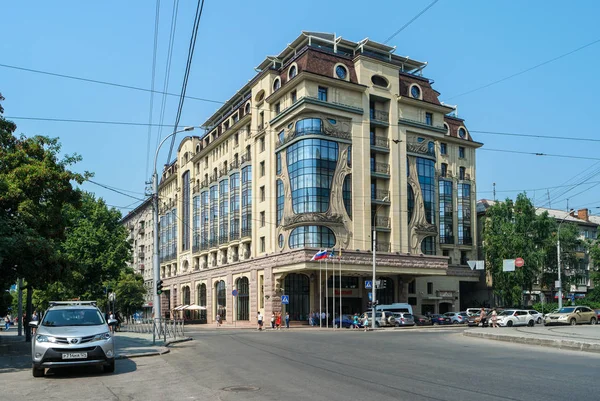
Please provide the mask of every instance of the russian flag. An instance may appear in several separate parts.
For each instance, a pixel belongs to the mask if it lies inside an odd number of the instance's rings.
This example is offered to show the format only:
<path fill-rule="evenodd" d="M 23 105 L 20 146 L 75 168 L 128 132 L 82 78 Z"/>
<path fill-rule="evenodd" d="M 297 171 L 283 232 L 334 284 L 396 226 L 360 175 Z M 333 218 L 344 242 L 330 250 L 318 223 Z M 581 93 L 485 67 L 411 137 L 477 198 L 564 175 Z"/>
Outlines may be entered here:
<path fill-rule="evenodd" d="M 313 261 L 325 259 L 328 257 L 328 253 L 327 248 L 326 250 L 320 251 L 315 254 L 311 259 L 311 261 Z"/>

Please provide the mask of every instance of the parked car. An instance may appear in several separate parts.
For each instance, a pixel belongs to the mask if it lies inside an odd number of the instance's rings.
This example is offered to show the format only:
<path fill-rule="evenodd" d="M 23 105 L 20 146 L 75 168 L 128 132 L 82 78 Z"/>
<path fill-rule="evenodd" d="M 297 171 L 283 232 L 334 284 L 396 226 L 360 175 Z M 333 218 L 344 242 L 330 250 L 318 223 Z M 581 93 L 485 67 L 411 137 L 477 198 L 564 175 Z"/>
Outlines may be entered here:
<path fill-rule="evenodd" d="M 477 327 L 481 324 L 480 314 L 470 314 L 467 320 L 467 325 L 470 327 Z M 481 327 L 487 327 L 490 322 L 491 316 L 491 312 L 489 312 L 485 317 L 484 321 Z"/>
<path fill-rule="evenodd" d="M 430 317 L 422 315 L 412 315 L 414 316 L 415 324 L 418 326 L 427 326 L 432 325 L 432 321 Z"/>
<path fill-rule="evenodd" d="M 377 311 L 376 316 L 375 323 L 376 327 L 386 327 L 395 326 L 395 318 L 391 312 L 383 311 Z M 368 316 L 370 326 L 373 312 L 369 311 L 365 312 L 361 315 L 361 322 L 365 316 Z"/>
<path fill-rule="evenodd" d="M 497 315 L 497 325 L 506 327 L 519 326 L 535 326 L 535 320 L 533 316 L 529 314 L 528 310 L 505 310 Z"/>
<path fill-rule="evenodd" d="M 448 312 L 443 315 L 450 318 L 452 324 L 466 324 L 468 320 L 468 314 L 465 312 Z"/>
<path fill-rule="evenodd" d="M 572 325 L 588 323 L 594 325 L 598 322 L 598 316 L 596 312 L 587 306 L 571 306 L 569 307 L 564 307 L 554 313 L 548 314 L 545 318 L 546 325 L 557 324 L 568 324 Z"/>
<path fill-rule="evenodd" d="M 448 317 L 443 315 L 435 314 L 434 315 L 430 315 L 431 320 L 433 325 L 440 325 L 451 324 L 451 319 Z"/>
<path fill-rule="evenodd" d="M 544 317 L 542 313 L 537 311 L 538 310 L 527 310 L 531 316 L 532 315 L 534 317 L 535 321 L 537 324 L 541 324 L 543 320 Z"/>
<path fill-rule="evenodd" d="M 479 316 L 481 312 L 481 307 L 477 308 L 468 308 L 467 307 L 466 312 L 470 317 L 471 315 L 475 316 L 475 315 Z M 484 308 L 486 314 L 491 312 L 491 309 L 489 308 Z"/>
<path fill-rule="evenodd" d="M 117 321 L 113 320 L 106 320 L 94 302 L 75 302 L 52 302 L 41 322 L 37 321 L 30 322 L 29 326 L 37 328 L 31 343 L 32 361 L 32 373 L 34 377 L 44 377 L 45 368 L 77 367 L 84 366 L 103 366 L 104 372 L 111 373 L 115 370 L 115 353 L 113 337 L 108 325 Z"/>
<path fill-rule="evenodd" d="M 396 327 L 407 326 L 413 326 L 415 325 L 415 321 L 413 315 L 409 313 L 405 312 L 395 312 L 394 315 L 395 321 L 395 325 Z"/>
<path fill-rule="evenodd" d="M 343 315 L 342 318 L 342 327 L 345 328 L 351 328 L 354 324 L 354 319 L 353 315 Z M 335 318 L 334 323 L 335 327 L 339 328 L 340 326 L 340 318 L 339 317 Z M 359 318 L 359 322 L 357 326 L 362 327 L 361 321 Z"/>

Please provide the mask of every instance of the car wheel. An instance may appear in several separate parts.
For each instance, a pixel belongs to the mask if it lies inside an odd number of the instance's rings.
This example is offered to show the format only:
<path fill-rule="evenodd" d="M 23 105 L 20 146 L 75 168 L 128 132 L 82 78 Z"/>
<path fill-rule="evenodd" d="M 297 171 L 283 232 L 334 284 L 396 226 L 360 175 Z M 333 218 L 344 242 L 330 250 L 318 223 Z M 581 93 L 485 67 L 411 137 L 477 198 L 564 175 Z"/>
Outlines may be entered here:
<path fill-rule="evenodd" d="M 458 321 L 454 321 L 451 323 L 455 324 L 459 324 L 459 322 Z"/>
<path fill-rule="evenodd" d="M 434 322 L 433 321 L 432 325 L 436 326 L 440 324 L 438 322 Z"/>
<path fill-rule="evenodd" d="M 33 377 L 44 377 L 45 369 L 43 368 L 37 368 L 34 366 L 32 366 L 32 373 Z"/>
<path fill-rule="evenodd" d="M 577 323 L 576 319 L 574 318 L 573 317 L 570 321 L 571 326 L 572 325 L 576 325 Z"/>
<path fill-rule="evenodd" d="M 513 322 L 510 320 L 508 320 L 506 324 L 508 326 L 506 327 L 511 327 L 513 326 Z"/>
<path fill-rule="evenodd" d="M 375 327 L 378 328 L 380 327 L 380 323 L 379 322 L 375 322 Z"/>
<path fill-rule="evenodd" d="M 542 318 L 541 317 L 537 319 L 537 324 L 541 324 L 542 322 Z"/>
<path fill-rule="evenodd" d="M 591 326 L 592 325 L 596 325 L 597 321 L 597 319 L 593 317 L 592 317 L 590 321 Z"/>
<path fill-rule="evenodd" d="M 534 320 L 530 320 L 528 323 L 528 327 L 534 327 L 535 323 L 535 322 Z"/>
<path fill-rule="evenodd" d="M 109 365 L 107 365 L 103 366 L 103 369 L 104 373 L 113 373 L 115 369 L 115 360 L 111 361 Z"/>

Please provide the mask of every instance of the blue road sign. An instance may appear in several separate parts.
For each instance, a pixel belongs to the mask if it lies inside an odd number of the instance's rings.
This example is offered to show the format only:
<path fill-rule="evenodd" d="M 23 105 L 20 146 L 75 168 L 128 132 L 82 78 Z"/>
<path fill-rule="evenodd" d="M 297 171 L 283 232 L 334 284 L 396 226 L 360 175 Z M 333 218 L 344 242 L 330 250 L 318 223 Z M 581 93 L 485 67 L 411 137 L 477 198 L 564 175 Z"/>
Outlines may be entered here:
<path fill-rule="evenodd" d="M 372 292 L 368 292 L 368 297 L 369 301 L 372 301 Z"/>
<path fill-rule="evenodd" d="M 232 293 L 233 296 L 237 296 L 238 294 L 238 290 L 233 290 Z"/>
<path fill-rule="evenodd" d="M 281 298 L 281 303 L 284 304 L 289 304 L 289 296 L 287 295 L 282 295 Z"/>
<path fill-rule="evenodd" d="M 372 289 L 372 280 L 365 280 L 365 289 Z"/>
<path fill-rule="evenodd" d="M 570 298 L 572 299 L 570 300 L 574 302 L 575 300 L 575 295 L 576 294 L 572 293 Z"/>

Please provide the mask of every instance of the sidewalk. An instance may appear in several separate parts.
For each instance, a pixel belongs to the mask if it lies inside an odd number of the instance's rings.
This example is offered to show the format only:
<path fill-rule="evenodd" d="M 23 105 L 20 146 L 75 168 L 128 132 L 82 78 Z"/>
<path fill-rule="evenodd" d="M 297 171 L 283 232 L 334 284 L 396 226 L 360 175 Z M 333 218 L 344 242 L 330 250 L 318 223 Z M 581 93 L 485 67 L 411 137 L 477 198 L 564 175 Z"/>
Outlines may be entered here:
<path fill-rule="evenodd" d="M 123 332 L 116 332 L 114 338 L 116 349 L 116 359 L 133 358 L 139 357 L 161 355 L 169 352 L 168 346 L 174 343 L 191 340 L 189 337 L 173 339 L 167 338 L 167 343 L 163 343 L 162 339 L 157 339 L 155 345 L 152 344 L 152 334 L 146 334 Z M 31 367 L 31 343 L 26 343 L 24 335 L 18 337 L 16 329 L 5 332 L 0 332 L 0 372 L 13 369 L 23 369 Z"/>
<path fill-rule="evenodd" d="M 575 350 L 600 353 L 600 327 L 587 325 L 577 326 L 540 326 L 536 325 L 535 327 L 491 328 L 475 328 L 467 330 L 463 333 L 464 336 L 482 338 L 492 340 L 526 344 L 558 348 L 560 349 Z"/>

